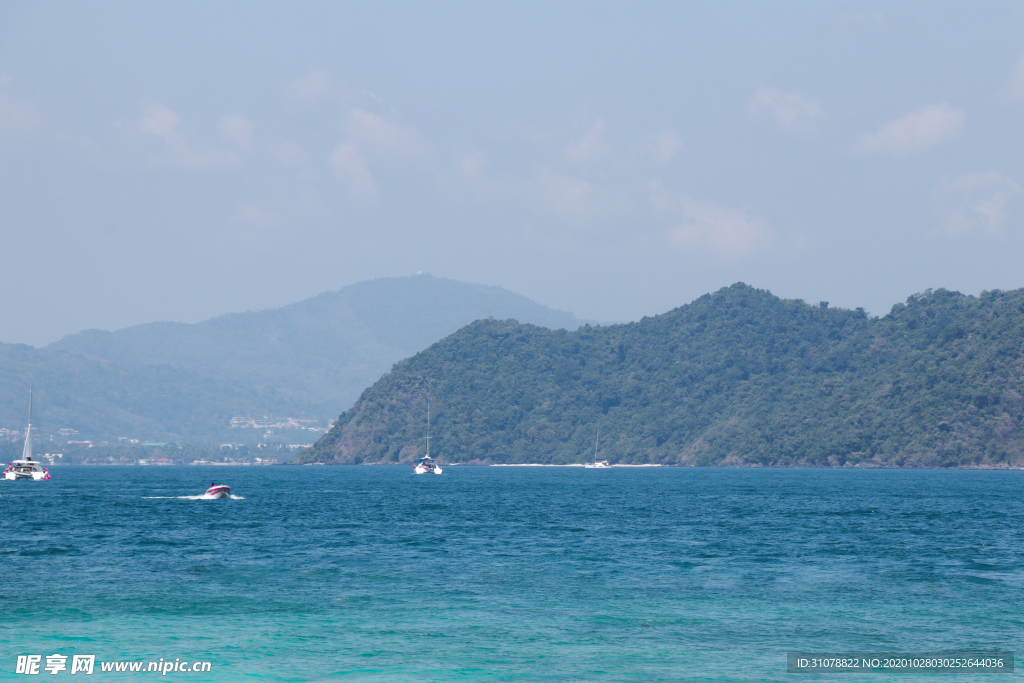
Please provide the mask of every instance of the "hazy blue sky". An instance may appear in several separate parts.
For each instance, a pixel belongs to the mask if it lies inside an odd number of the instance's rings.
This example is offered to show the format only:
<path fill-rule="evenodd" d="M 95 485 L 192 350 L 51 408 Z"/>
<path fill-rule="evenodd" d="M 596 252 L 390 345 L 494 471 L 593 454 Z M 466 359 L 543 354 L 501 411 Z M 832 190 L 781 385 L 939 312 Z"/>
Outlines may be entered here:
<path fill-rule="evenodd" d="M 939 286 L 971 293 L 1024 286 L 1024 2 L 581 3 L 8 2 L 0 3 L 0 341 L 43 344 L 84 328 L 112 329 L 155 320 L 197 321 L 226 312 L 273 307 L 366 279 L 424 272 L 508 288 L 553 307 L 609 322 L 659 313 L 739 280 L 777 294 L 882 314 L 914 292 Z"/>

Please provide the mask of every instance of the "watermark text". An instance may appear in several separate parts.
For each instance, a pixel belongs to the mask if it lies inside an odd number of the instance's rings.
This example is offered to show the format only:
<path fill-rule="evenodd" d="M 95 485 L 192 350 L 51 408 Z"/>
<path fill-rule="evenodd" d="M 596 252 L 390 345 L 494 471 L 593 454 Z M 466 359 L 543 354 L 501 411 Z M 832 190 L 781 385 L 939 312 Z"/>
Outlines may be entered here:
<path fill-rule="evenodd" d="M 44 655 L 17 655 L 15 674 L 34 675 L 46 674 L 53 675 L 64 673 L 71 675 L 80 674 L 91 675 L 97 670 L 104 673 L 156 673 L 162 675 L 177 673 L 194 673 L 211 672 L 212 662 L 182 658 L 150 660 L 131 660 L 96 661 L 96 655 L 75 655 L 69 656 L 60 654 Z"/>

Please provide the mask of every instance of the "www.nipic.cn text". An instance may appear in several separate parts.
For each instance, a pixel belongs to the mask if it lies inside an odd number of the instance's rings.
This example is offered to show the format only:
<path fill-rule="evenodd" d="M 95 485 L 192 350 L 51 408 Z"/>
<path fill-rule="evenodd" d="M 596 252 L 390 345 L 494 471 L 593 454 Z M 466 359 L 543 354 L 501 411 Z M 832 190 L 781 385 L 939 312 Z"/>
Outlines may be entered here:
<path fill-rule="evenodd" d="M 115 673 L 121 672 L 130 673 L 150 672 L 160 674 L 210 672 L 213 665 L 208 661 L 194 661 L 183 658 L 135 661 L 106 661 L 96 662 L 96 655 L 71 655 L 51 654 L 53 655 L 19 655 L 16 662 L 15 673 L 29 675 L 49 674 L 54 675 L 61 673 L 92 675 L 95 671 Z"/>

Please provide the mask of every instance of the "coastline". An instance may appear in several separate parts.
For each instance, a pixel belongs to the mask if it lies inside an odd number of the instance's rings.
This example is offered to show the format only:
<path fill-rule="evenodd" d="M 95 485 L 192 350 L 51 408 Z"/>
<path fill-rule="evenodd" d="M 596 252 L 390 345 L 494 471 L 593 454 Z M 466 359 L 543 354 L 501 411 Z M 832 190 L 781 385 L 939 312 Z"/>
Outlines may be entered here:
<path fill-rule="evenodd" d="M 800 463 L 785 465 L 738 464 L 734 463 L 714 465 L 695 465 L 687 463 L 657 463 L 639 464 L 613 463 L 611 468 L 680 468 L 703 469 L 751 469 L 802 470 L 906 470 L 939 471 L 1024 471 L 1024 464 L 1000 463 L 996 464 L 986 463 L 968 466 L 938 467 L 924 465 L 917 463 L 901 466 L 875 462 L 853 464 L 823 466 L 806 463 Z M 443 467 L 534 467 L 557 468 L 585 468 L 586 463 L 553 464 L 545 463 L 494 463 L 478 462 L 442 463 Z M 287 462 L 278 464 L 289 466 L 347 466 L 370 467 L 408 467 L 413 463 L 362 462 L 357 463 L 320 462 L 309 463 Z"/>
<path fill-rule="evenodd" d="M 487 466 L 496 467 L 582 467 L 586 468 L 586 463 L 558 464 L 532 463 L 495 463 Z M 612 464 L 611 467 L 629 467 L 634 468 L 657 467 L 663 467 L 663 464 Z"/>

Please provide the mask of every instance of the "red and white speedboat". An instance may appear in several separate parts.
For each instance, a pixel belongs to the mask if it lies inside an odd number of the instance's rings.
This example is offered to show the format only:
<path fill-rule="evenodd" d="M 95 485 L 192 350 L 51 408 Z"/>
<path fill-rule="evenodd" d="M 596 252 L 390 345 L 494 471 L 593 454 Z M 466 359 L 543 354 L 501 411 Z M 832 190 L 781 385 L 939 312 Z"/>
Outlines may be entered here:
<path fill-rule="evenodd" d="M 204 495 L 204 497 L 214 499 L 229 497 L 230 495 L 230 487 L 226 485 L 218 485 L 212 482 L 209 488 Z"/>

